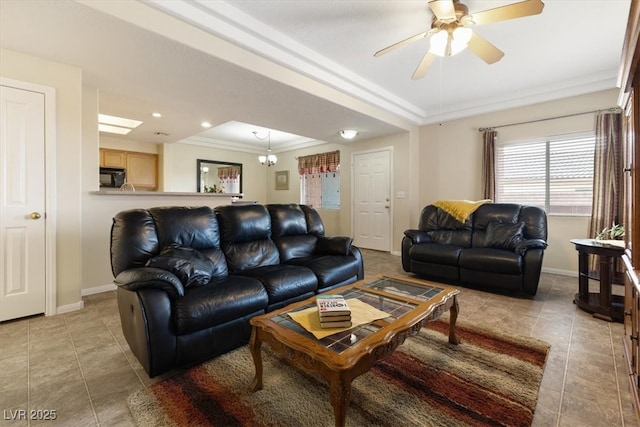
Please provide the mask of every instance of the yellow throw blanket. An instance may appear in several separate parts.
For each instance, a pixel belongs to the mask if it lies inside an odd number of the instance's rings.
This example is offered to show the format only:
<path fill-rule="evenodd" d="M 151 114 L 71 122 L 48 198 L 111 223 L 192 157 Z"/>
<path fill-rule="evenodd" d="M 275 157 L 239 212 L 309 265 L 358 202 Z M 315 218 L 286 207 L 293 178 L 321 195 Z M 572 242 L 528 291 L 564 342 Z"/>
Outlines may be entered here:
<path fill-rule="evenodd" d="M 464 223 L 471 214 L 479 207 L 484 204 L 492 203 L 492 200 L 488 199 L 476 201 L 462 200 L 439 200 L 434 203 L 434 206 L 439 207 L 459 221 Z"/>

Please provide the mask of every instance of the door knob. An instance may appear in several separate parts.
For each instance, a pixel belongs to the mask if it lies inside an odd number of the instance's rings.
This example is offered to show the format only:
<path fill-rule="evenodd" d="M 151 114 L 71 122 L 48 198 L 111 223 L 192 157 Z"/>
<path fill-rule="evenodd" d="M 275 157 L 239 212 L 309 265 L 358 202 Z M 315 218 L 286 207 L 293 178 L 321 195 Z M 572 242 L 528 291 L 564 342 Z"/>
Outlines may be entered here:
<path fill-rule="evenodd" d="M 37 212 L 33 212 L 30 214 L 30 218 L 34 220 L 40 219 L 41 218 L 41 214 Z"/>
<path fill-rule="evenodd" d="M 383 206 L 386 208 L 384 209 L 388 209 L 391 207 L 388 205 Z"/>

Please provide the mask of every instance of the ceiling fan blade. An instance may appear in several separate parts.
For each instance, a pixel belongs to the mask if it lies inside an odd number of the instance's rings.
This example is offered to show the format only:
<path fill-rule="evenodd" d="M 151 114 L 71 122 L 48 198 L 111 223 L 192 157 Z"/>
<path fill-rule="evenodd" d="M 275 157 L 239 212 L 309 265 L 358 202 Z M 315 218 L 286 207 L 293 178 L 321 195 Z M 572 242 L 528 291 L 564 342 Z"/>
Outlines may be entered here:
<path fill-rule="evenodd" d="M 428 31 L 423 32 L 413 36 L 391 45 L 378 51 L 374 53 L 374 57 L 377 57 L 392 51 L 405 45 L 425 37 L 428 35 Z"/>
<path fill-rule="evenodd" d="M 417 80 L 423 78 L 426 74 L 427 71 L 437 56 L 429 51 L 424 55 L 422 60 L 416 69 L 412 77 L 413 80 Z"/>
<path fill-rule="evenodd" d="M 456 15 L 453 0 L 433 0 L 428 2 L 429 7 L 438 20 L 445 22 L 452 21 L 456 21 Z"/>
<path fill-rule="evenodd" d="M 499 61 L 504 55 L 504 53 L 489 42 L 483 38 L 474 33 L 473 33 L 468 43 L 468 48 L 474 53 L 488 64 L 492 64 Z"/>
<path fill-rule="evenodd" d="M 544 7 L 544 3 L 540 0 L 528 0 L 495 8 L 471 14 L 473 22 L 478 25 L 508 20 L 528 16 L 539 14 L 541 13 Z"/>

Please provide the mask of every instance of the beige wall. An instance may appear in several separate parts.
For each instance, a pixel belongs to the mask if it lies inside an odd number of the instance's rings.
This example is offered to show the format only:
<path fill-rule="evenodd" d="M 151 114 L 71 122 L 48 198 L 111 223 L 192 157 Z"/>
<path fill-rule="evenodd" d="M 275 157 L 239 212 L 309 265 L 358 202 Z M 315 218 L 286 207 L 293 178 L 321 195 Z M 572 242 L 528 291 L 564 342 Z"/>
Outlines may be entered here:
<path fill-rule="evenodd" d="M 56 238 L 57 256 L 56 262 L 57 294 L 57 306 L 75 305 L 80 302 L 81 274 L 80 264 L 81 256 L 81 209 L 80 190 L 81 186 L 80 171 L 81 154 L 82 88 L 82 74 L 79 68 L 53 62 L 5 49 L 0 49 L 0 76 L 8 78 L 54 88 L 56 93 L 56 181 L 55 185 L 56 197 L 55 203 L 57 207 L 56 220 L 57 234 Z"/>
<path fill-rule="evenodd" d="M 128 140 L 118 138 L 117 136 L 111 136 L 99 135 L 99 148 L 107 148 L 115 150 L 127 150 L 145 153 L 160 154 L 159 149 L 159 145 L 154 143 Z"/>
<path fill-rule="evenodd" d="M 242 167 L 243 200 L 256 201 L 263 203 L 267 203 L 266 187 L 267 168 L 259 164 L 257 160 L 257 154 L 206 147 L 202 145 L 192 144 L 186 140 L 182 143 L 163 144 L 164 160 L 162 165 L 163 175 L 165 176 L 164 191 L 181 192 L 195 192 L 197 188 L 196 174 L 197 168 L 197 159 L 202 159 L 226 162 L 241 163 Z"/>
<path fill-rule="evenodd" d="M 423 206 L 439 199 L 463 199 L 476 200 L 482 198 L 481 178 L 482 156 L 482 138 L 478 128 L 504 125 L 616 107 L 618 89 L 613 89 L 585 95 L 482 115 L 454 121 L 422 127 L 420 134 L 420 146 L 418 155 L 420 160 L 419 187 L 418 193 L 419 204 Z M 543 267 L 546 271 L 573 274 L 577 271 L 577 254 L 569 242 L 573 238 L 588 238 L 588 218 L 550 215 L 548 219 L 549 227 L 549 247 L 545 254 Z M 589 130 L 594 129 L 594 114 L 587 114 L 572 117 L 497 128 L 499 141 L 505 141 Z"/>

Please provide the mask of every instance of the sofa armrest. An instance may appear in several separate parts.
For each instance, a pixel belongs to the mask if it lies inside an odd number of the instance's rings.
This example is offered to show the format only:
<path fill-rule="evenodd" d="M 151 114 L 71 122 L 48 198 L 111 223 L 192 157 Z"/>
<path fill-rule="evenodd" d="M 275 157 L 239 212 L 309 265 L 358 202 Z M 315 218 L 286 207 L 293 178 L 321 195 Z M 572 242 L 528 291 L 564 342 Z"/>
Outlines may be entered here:
<path fill-rule="evenodd" d="M 170 299 L 177 299 L 184 296 L 184 288 L 179 278 L 169 271 L 157 268 L 147 267 L 140 267 L 123 271 L 115 277 L 114 283 L 118 286 L 133 292 L 143 289 L 155 289 L 165 291 L 169 295 Z"/>
<path fill-rule="evenodd" d="M 317 239 L 315 251 L 317 254 L 328 255 L 342 255 L 346 256 L 350 254 L 351 247 L 352 243 L 352 237 L 321 237 Z"/>
<path fill-rule="evenodd" d="M 413 244 L 427 243 L 432 241 L 431 237 L 425 231 L 414 229 L 404 230 L 404 235 L 409 238 L 410 238 Z"/>
<path fill-rule="evenodd" d="M 524 240 L 517 245 L 514 251 L 520 255 L 524 255 L 528 249 L 541 249 L 543 250 L 546 249 L 548 245 L 544 240 L 540 239 L 527 239 L 529 240 Z"/>

